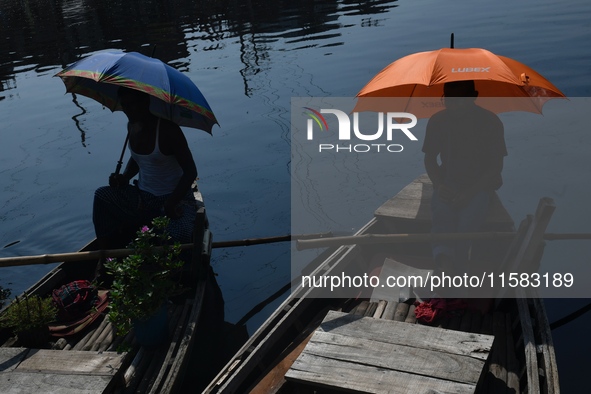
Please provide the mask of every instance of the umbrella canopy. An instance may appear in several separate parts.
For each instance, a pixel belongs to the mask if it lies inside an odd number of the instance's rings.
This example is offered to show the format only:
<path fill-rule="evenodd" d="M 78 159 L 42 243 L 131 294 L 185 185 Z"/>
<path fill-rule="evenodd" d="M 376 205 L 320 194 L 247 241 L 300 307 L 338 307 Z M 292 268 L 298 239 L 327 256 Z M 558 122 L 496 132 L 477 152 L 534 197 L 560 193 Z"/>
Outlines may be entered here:
<path fill-rule="evenodd" d="M 545 102 L 553 98 L 564 98 L 564 94 L 556 87 L 533 69 L 515 60 L 494 54 L 488 50 L 477 48 L 462 49 L 444 48 L 439 50 L 410 54 L 390 64 L 379 73 L 356 95 L 360 98 L 382 98 L 386 97 L 407 98 L 405 111 L 413 113 L 418 117 L 428 117 L 442 109 L 443 105 L 440 99 L 443 95 L 443 87 L 446 82 L 474 80 L 478 96 L 476 103 L 496 113 L 517 110 L 540 113 Z M 380 104 L 374 100 L 359 100 L 355 111 L 369 110 L 373 111 L 380 110 Z M 487 99 L 488 98 L 524 98 L 517 100 Z M 427 102 L 423 99 L 412 100 L 411 98 L 433 98 Z"/>
<path fill-rule="evenodd" d="M 80 94 L 92 98 L 113 111 L 122 110 L 117 95 L 118 88 L 122 86 L 145 92 L 151 96 L 150 111 L 156 115 L 172 121 L 179 125 L 200 129 L 211 133 L 213 125 L 218 123 L 206 99 L 197 87 L 186 75 L 157 59 L 145 56 L 135 52 L 101 52 L 82 59 L 56 74 L 64 82 L 67 92 Z"/>

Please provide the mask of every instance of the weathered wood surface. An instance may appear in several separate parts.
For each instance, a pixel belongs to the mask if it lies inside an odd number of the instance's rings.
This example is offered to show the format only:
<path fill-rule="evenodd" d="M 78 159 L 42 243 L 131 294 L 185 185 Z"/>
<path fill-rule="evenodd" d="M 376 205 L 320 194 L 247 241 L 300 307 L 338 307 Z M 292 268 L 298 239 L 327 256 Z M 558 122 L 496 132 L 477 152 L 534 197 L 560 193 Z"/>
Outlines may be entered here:
<path fill-rule="evenodd" d="M 112 352 L 65 351 L 40 349 L 12 348 L 0 348 L 0 393 L 103 393 L 112 382 L 112 377 L 118 372 L 123 359 L 123 355 Z"/>
<path fill-rule="evenodd" d="M 468 356 L 482 360 L 486 360 L 493 338 L 492 336 L 473 333 L 461 333 L 451 330 L 441 329 L 415 324 L 398 324 L 382 319 L 363 319 L 358 316 L 330 310 L 317 331 L 371 340 L 377 337 L 384 343 L 406 345 L 410 340 L 415 347 Z M 462 335 L 461 343 L 453 343 L 461 338 L 457 335 Z"/>
<path fill-rule="evenodd" d="M 33 393 L 54 394 L 99 394 L 105 392 L 111 381 L 111 377 L 105 376 L 73 375 L 46 373 L 27 373 L 13 372 L 9 374 L 0 374 L 0 392 L 4 394 L 29 394 Z"/>
<path fill-rule="evenodd" d="M 533 302 L 534 304 L 533 312 L 535 321 L 538 322 L 536 327 L 540 334 L 541 347 L 542 353 L 544 357 L 542 358 L 543 366 L 546 377 L 545 381 L 548 394 L 554 394 L 560 392 L 559 378 L 552 336 L 548 322 L 543 301 L 538 298 L 534 298 Z"/>
<path fill-rule="evenodd" d="M 69 352 L 40 349 L 30 349 L 25 359 L 19 365 L 16 370 L 21 372 L 28 371 L 55 373 L 59 374 L 66 370 L 68 374 L 79 374 L 109 376 L 113 376 L 118 370 L 121 364 L 124 355 L 113 352 L 108 352 L 70 351 Z"/>
<path fill-rule="evenodd" d="M 273 394 L 278 393 L 285 381 L 285 374 L 303 350 L 308 343 L 313 334 L 311 332 L 303 341 L 287 354 L 287 356 L 280 361 L 250 392 L 250 394 Z"/>
<path fill-rule="evenodd" d="M 552 198 L 542 198 L 539 202 L 535 215 L 531 219 L 521 242 L 514 257 L 506 259 L 503 263 L 502 269 L 506 272 L 537 272 L 539 265 L 539 259 L 544 242 L 544 233 L 556 207 Z M 522 297 L 528 295 L 524 294 Z"/>
<path fill-rule="evenodd" d="M 539 371 L 538 366 L 538 359 L 533 327 L 527 299 L 523 298 L 517 298 L 517 302 L 522 331 L 524 347 L 525 349 L 526 371 L 527 381 L 527 393 L 529 394 L 540 393 L 540 383 L 538 375 Z M 518 292 L 518 295 L 524 296 Z"/>
<path fill-rule="evenodd" d="M 116 373 L 122 362 L 123 355 L 114 352 L 62 351 L 43 349 L 13 348 L 0 348 L 0 373 L 7 373 L 15 370 L 21 372 L 31 371 L 42 372 L 62 373 L 65 371 L 72 374 L 101 375 L 112 376 Z"/>
<path fill-rule="evenodd" d="M 492 344 L 494 337 L 380 319 L 367 318 L 331 311 L 314 334 L 303 352 L 286 374 L 286 378 L 303 383 L 311 383 L 326 387 L 334 387 L 371 393 L 438 392 L 470 393 L 474 391 Z M 346 380 L 342 378 L 343 371 L 348 371 Z"/>
<path fill-rule="evenodd" d="M 428 228 L 431 222 L 431 215 L 430 206 L 433 189 L 432 183 L 427 175 L 423 174 L 408 185 L 392 198 L 387 201 L 375 211 L 375 216 L 387 221 L 391 219 L 398 220 L 412 221 L 414 224 Z M 505 228 L 512 225 L 513 221 L 508 213 L 504 208 L 498 196 L 495 193 L 486 221 L 487 230 L 491 230 L 499 228 Z"/>
<path fill-rule="evenodd" d="M 308 384 L 312 383 L 321 387 L 345 389 L 360 393 L 391 394 L 403 394 L 414 393 L 418 394 L 437 393 L 469 394 L 474 392 L 474 385 L 441 380 L 439 379 L 391 370 L 385 371 L 384 369 L 372 366 L 355 364 L 338 360 L 332 360 L 311 355 L 303 355 L 303 358 L 293 363 L 302 369 L 291 369 L 286 376 L 286 378 L 303 382 Z"/>
<path fill-rule="evenodd" d="M 15 348 L 7 347 L 5 348 L 0 348 L 0 373 L 5 372 L 9 372 L 15 369 L 19 364 L 26 356 L 29 350 L 25 348 Z"/>
<path fill-rule="evenodd" d="M 416 347 L 411 339 L 406 337 L 407 344 L 397 344 L 381 342 L 381 334 L 374 339 L 364 339 L 317 331 L 303 353 L 331 360 L 336 359 L 340 361 L 364 365 L 370 365 L 374 367 L 428 376 L 443 379 L 449 379 L 463 383 L 472 384 L 478 380 L 484 363 L 481 359 L 476 362 L 471 358 L 460 354 L 456 354 Z M 466 335 L 459 335 L 454 343 L 461 342 Z M 390 334 L 396 336 L 397 332 Z"/>

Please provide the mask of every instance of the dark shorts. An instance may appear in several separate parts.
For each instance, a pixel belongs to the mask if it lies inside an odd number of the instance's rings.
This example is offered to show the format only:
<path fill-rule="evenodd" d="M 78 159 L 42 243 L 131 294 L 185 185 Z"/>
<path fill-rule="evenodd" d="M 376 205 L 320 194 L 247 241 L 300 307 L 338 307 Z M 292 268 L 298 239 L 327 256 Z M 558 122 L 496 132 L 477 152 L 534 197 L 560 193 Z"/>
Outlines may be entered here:
<path fill-rule="evenodd" d="M 141 190 L 136 186 L 129 185 L 121 188 L 106 186 L 98 188 L 95 192 L 93 210 L 93 221 L 97 237 L 114 237 L 128 233 L 134 234 L 142 225 L 149 225 L 152 219 L 159 216 L 164 216 L 164 203 L 170 195 L 157 196 Z M 186 243 L 191 241 L 196 212 L 196 204 L 192 192 L 189 192 L 181 202 L 182 216 L 176 219 L 171 219 L 168 229 L 169 233 L 173 239 L 182 243 Z"/>

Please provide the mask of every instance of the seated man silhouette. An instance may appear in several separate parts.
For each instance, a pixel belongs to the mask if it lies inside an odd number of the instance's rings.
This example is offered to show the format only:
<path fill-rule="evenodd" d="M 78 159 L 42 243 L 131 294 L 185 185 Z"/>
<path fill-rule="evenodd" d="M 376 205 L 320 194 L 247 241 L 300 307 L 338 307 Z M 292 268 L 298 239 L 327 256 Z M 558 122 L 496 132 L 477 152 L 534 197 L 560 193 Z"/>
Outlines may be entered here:
<path fill-rule="evenodd" d="M 182 243 L 190 243 L 196 215 L 196 204 L 191 187 L 197 175 L 197 169 L 186 140 L 180 127 L 172 122 L 156 116 L 149 111 L 150 97 L 145 93 L 125 87 L 120 87 L 118 93 L 123 111 L 128 119 L 127 130 L 129 138 L 129 148 L 131 155 L 123 174 L 111 174 L 108 186 L 99 187 L 95 192 L 93 208 L 93 220 L 99 249 L 124 248 L 143 225 L 149 225 L 154 217 L 165 216 L 171 219 L 167 230 L 173 239 Z M 101 261 L 96 275 L 105 274 Z M 130 184 L 130 180 L 139 174 L 139 178 L 136 184 Z"/>
<path fill-rule="evenodd" d="M 507 153 L 504 137 L 504 128 L 499 118 L 493 113 L 475 104 L 478 93 L 475 89 L 474 81 L 459 81 L 444 84 L 444 98 L 445 109 L 432 116 L 428 123 L 423 147 L 425 168 L 434 188 L 431 204 L 432 216 L 432 233 L 461 233 L 478 231 L 484 223 L 493 194 L 502 184 L 502 176 L 503 160 Z M 459 274 L 464 272 L 468 267 L 471 243 L 467 241 L 437 242 L 432 245 L 436 271 Z"/>

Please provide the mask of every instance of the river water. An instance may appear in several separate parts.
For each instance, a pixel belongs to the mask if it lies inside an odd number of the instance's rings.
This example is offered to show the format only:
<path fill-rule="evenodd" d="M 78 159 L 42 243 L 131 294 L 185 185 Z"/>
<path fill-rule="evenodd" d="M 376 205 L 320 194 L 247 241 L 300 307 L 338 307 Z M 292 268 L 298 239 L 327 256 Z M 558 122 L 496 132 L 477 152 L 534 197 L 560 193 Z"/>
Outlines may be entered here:
<path fill-rule="evenodd" d="M 184 129 L 195 159 L 215 241 L 289 234 L 290 230 L 290 100 L 294 97 L 351 97 L 384 66 L 404 55 L 448 46 L 450 33 L 455 33 L 455 47 L 483 47 L 527 64 L 545 76 L 570 97 L 591 97 L 591 3 L 585 0 L 554 1 L 538 0 L 485 2 L 481 1 L 310 1 L 294 2 L 256 1 L 54 0 L 0 0 L 0 227 L 0 257 L 76 251 L 93 237 L 91 209 L 93 190 L 106 183 L 118 159 L 124 139 L 125 118 L 122 113 L 112 113 L 91 100 L 66 94 L 62 81 L 52 76 L 76 59 L 101 50 L 114 49 L 152 54 L 187 74 L 203 90 L 220 123 L 211 136 L 199 130 Z M 554 231 L 588 231 L 590 211 L 583 206 L 589 175 L 582 155 L 589 142 L 581 129 L 571 136 L 563 130 L 560 135 L 521 134 L 507 138 L 510 154 L 504 168 L 509 188 L 503 191 L 506 205 L 517 221 L 533 210 L 542 193 L 556 199 L 558 208 Z M 279 244 L 215 250 L 212 262 L 226 301 L 226 320 L 234 322 L 290 280 L 290 245 Z M 585 336 L 591 315 L 585 315 L 553 332 L 564 393 L 578 393 L 584 386 L 580 370 L 591 365 L 588 356 L 591 346 Z M 0 269 L 0 284 L 18 294 L 49 270 L 50 265 Z M 564 259 L 573 264 L 588 264 L 589 245 L 574 242 L 562 247 L 549 246 L 546 253 L 553 259 Z M 587 303 L 588 299 L 546 299 L 551 322 Z M 421 168 L 394 169 L 395 186 L 407 184 Z M 280 300 L 275 301 L 247 323 L 252 333 Z M 527 170 L 533 174 L 528 183 L 516 182 Z M 570 215 L 558 216 L 562 201 Z M 347 232 L 364 223 L 353 222 Z"/>

